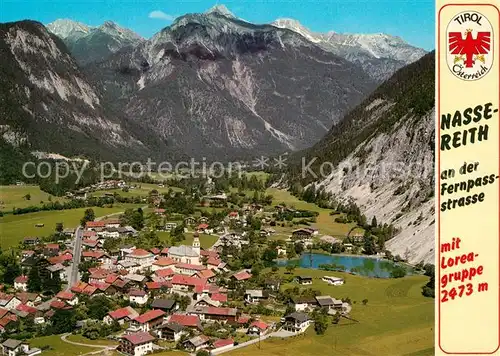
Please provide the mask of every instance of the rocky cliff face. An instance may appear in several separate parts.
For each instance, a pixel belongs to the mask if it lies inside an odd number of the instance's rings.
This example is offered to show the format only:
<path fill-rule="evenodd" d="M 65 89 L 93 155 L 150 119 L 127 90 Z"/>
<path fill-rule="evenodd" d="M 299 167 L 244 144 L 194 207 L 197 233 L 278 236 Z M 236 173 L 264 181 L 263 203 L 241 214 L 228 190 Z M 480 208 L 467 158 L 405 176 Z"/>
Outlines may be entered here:
<path fill-rule="evenodd" d="M 417 121 L 405 120 L 395 126 L 388 132 L 378 134 L 358 146 L 349 156 L 342 160 L 335 171 L 324 179 L 319 181 L 319 185 L 324 187 L 341 199 L 353 199 L 367 217 L 369 222 L 374 215 L 381 223 L 391 223 L 399 228 L 400 232 L 385 246 L 395 254 L 407 257 L 413 262 L 423 261 L 434 263 L 434 202 L 433 195 L 434 159 L 433 148 L 430 144 L 434 139 L 434 109 Z M 379 119 L 390 108 L 391 102 L 374 101 L 370 109 L 374 120 Z"/>
<path fill-rule="evenodd" d="M 289 29 L 305 37 L 305 38 L 326 50 L 361 66 L 376 82 L 381 82 L 387 79 L 399 69 L 409 64 L 414 62 L 426 54 L 425 50 L 413 46 L 407 43 L 399 37 L 381 33 L 373 34 L 353 34 L 339 33 L 331 31 L 326 33 L 316 33 L 311 31 L 296 20 L 283 18 L 277 20 L 272 23 L 276 27 Z"/>
<path fill-rule="evenodd" d="M 129 154 L 145 155 L 149 150 L 146 144 L 140 139 L 143 130 L 135 126 L 124 118 L 107 110 L 103 104 L 102 97 L 83 73 L 60 40 L 48 32 L 42 24 L 30 21 L 0 24 L 0 48 L 2 59 L 0 66 L 0 121 L 3 139 L 14 146 L 28 145 L 38 150 L 69 155 L 98 155 L 102 158 L 125 156 Z"/>
<path fill-rule="evenodd" d="M 87 68 L 113 101 L 119 101 L 128 116 L 152 128 L 166 141 L 190 155 L 209 159 L 228 159 L 302 149 L 321 138 L 348 110 L 357 104 L 375 87 L 375 83 L 359 66 L 324 50 L 292 31 L 268 25 L 257 26 L 237 19 L 218 10 L 203 14 L 190 14 L 177 19 L 173 24 L 136 48 L 119 52 L 106 61 Z"/>
<path fill-rule="evenodd" d="M 367 217 L 369 222 L 374 215 L 380 223 L 391 223 L 399 228 L 400 232 L 392 239 L 386 243 L 386 247 L 394 253 L 408 258 L 412 262 L 434 262 L 434 101 L 434 53 L 430 53 L 415 63 L 403 68 L 371 94 L 369 98 L 347 115 L 339 124 L 334 126 L 327 136 L 311 149 L 305 152 L 308 162 L 316 156 L 318 160 L 312 170 L 316 174 L 325 173 L 317 178 L 308 177 L 309 182 L 313 181 L 317 188 L 322 187 L 331 192 L 340 200 L 353 200 Z M 333 171 L 328 171 L 328 167 L 334 167 Z"/>

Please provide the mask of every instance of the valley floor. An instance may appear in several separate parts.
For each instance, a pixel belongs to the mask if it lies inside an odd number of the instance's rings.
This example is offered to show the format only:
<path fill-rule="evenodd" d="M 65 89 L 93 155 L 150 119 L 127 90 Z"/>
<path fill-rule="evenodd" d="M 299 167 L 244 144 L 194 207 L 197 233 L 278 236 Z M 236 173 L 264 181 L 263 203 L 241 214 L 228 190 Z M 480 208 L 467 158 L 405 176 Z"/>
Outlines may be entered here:
<path fill-rule="evenodd" d="M 255 356 L 260 355 L 275 356 L 329 355 L 403 356 L 430 356 L 434 354 L 434 299 L 422 297 L 421 288 L 429 278 L 421 276 L 413 276 L 400 279 L 376 279 L 337 273 L 306 269 L 296 269 L 294 275 L 308 275 L 313 277 L 313 285 L 308 287 L 319 290 L 324 294 L 340 299 L 348 297 L 355 303 L 351 315 L 358 323 L 342 319 L 338 325 L 331 324 L 324 335 L 316 335 L 313 324 L 304 335 L 284 339 L 271 338 L 261 342 L 260 349 L 258 344 L 253 345 L 225 354 L 229 356 Z M 345 284 L 341 286 L 331 286 L 320 280 L 324 275 L 345 277 Z M 363 306 L 362 299 L 368 299 L 368 303 Z M 284 285 L 283 288 L 296 286 L 296 284 Z"/>

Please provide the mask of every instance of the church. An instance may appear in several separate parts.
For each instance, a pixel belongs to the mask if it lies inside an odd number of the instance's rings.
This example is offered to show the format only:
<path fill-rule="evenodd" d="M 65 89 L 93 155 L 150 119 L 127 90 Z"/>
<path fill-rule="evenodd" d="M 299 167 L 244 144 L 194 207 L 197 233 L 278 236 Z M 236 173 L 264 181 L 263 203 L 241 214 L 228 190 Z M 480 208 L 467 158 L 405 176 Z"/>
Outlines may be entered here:
<path fill-rule="evenodd" d="M 198 237 L 194 237 L 192 246 L 188 246 L 184 245 L 170 247 L 168 251 L 168 257 L 169 257 L 178 263 L 184 263 L 194 265 L 202 265 L 201 259 L 200 242 Z"/>

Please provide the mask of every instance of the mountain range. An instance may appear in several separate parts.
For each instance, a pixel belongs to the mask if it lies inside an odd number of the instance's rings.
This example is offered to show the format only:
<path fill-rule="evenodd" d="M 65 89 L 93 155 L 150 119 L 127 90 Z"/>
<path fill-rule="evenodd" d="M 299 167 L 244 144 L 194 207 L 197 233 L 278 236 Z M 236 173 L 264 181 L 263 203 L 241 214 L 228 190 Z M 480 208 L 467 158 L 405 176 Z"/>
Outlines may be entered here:
<path fill-rule="evenodd" d="M 1 162 L 37 151 L 67 156 L 116 161 L 159 160 L 179 160 L 189 158 L 224 161 L 290 153 L 290 162 L 303 157 L 320 159 L 311 167 L 317 174 L 320 162 L 330 162 L 335 171 L 319 177 L 298 178 L 299 165 L 290 166 L 281 184 L 288 187 L 298 180 L 304 186 L 312 184 L 335 194 L 338 199 L 355 201 L 368 217 L 375 216 L 379 222 L 395 224 L 404 231 L 386 244 L 396 253 L 403 254 L 411 247 L 410 261 L 433 261 L 433 221 L 434 55 L 387 34 L 314 33 L 293 19 L 279 19 L 269 24 L 253 24 L 238 18 L 221 4 L 204 13 L 183 15 L 147 40 L 111 21 L 95 27 L 69 20 L 57 20 L 47 25 L 31 20 L 0 24 L 0 130 Z M 378 167 L 404 167 L 415 166 L 415 172 L 391 174 L 369 173 Z M 16 179 L 15 175 L 0 175 L 4 184 Z"/>
<path fill-rule="evenodd" d="M 129 156 L 136 153 L 172 156 L 172 152 L 210 160 L 227 160 L 258 155 L 270 155 L 307 148 L 317 141 L 351 109 L 362 101 L 386 77 L 400 67 L 419 58 L 426 51 L 410 46 L 398 38 L 385 35 L 342 35 L 334 33 L 320 34 L 311 32 L 293 20 L 278 20 L 271 24 L 256 25 L 237 18 L 222 4 L 204 13 L 183 15 L 148 40 L 110 21 L 95 27 L 65 19 L 57 20 L 47 25 L 29 21 L 4 24 L 0 42 L 8 60 L 0 65 L 5 74 L 6 88 L 13 88 L 6 96 L 16 107 L 12 109 L 17 115 L 5 115 L 2 120 L 4 138 L 12 141 L 18 136 L 34 150 L 45 150 L 65 155 L 89 152 L 79 148 L 94 140 L 92 153 L 98 156 L 105 152 L 107 157 Z M 51 141 L 45 135 L 46 127 L 57 123 L 57 128 L 50 133 Z M 109 145 L 117 146 L 120 154 L 108 149 Z M 95 136 L 93 127 L 99 131 Z"/>
<path fill-rule="evenodd" d="M 405 257 L 411 262 L 434 262 L 434 158 L 435 110 L 434 101 L 435 53 L 431 52 L 415 62 L 399 70 L 365 99 L 362 103 L 351 111 L 314 146 L 291 157 L 290 161 L 299 161 L 303 157 L 309 168 L 303 178 L 301 163 L 290 166 L 287 173 L 287 182 L 281 182 L 286 187 L 298 181 L 305 187 L 313 184 L 317 190 L 323 189 L 327 192 L 333 193 L 336 199 L 345 202 L 354 201 L 370 222 L 374 215 L 379 223 L 392 224 L 400 229 L 400 233 L 386 243 L 386 247 L 394 253 Z"/>

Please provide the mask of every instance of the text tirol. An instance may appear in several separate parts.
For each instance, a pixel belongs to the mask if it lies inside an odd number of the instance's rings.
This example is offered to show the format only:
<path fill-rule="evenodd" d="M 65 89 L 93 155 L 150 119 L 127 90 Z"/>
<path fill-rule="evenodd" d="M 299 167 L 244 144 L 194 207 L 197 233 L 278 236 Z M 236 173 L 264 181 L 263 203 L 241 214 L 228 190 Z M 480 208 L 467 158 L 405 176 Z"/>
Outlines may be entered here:
<path fill-rule="evenodd" d="M 441 134 L 440 145 L 440 149 L 443 151 L 487 140 L 488 138 L 489 126 L 481 120 L 490 120 L 498 112 L 498 108 L 493 108 L 493 103 L 488 103 L 473 107 L 469 107 L 463 110 L 458 110 L 453 113 L 441 114 L 440 131 L 455 130 L 454 132 Z"/>

